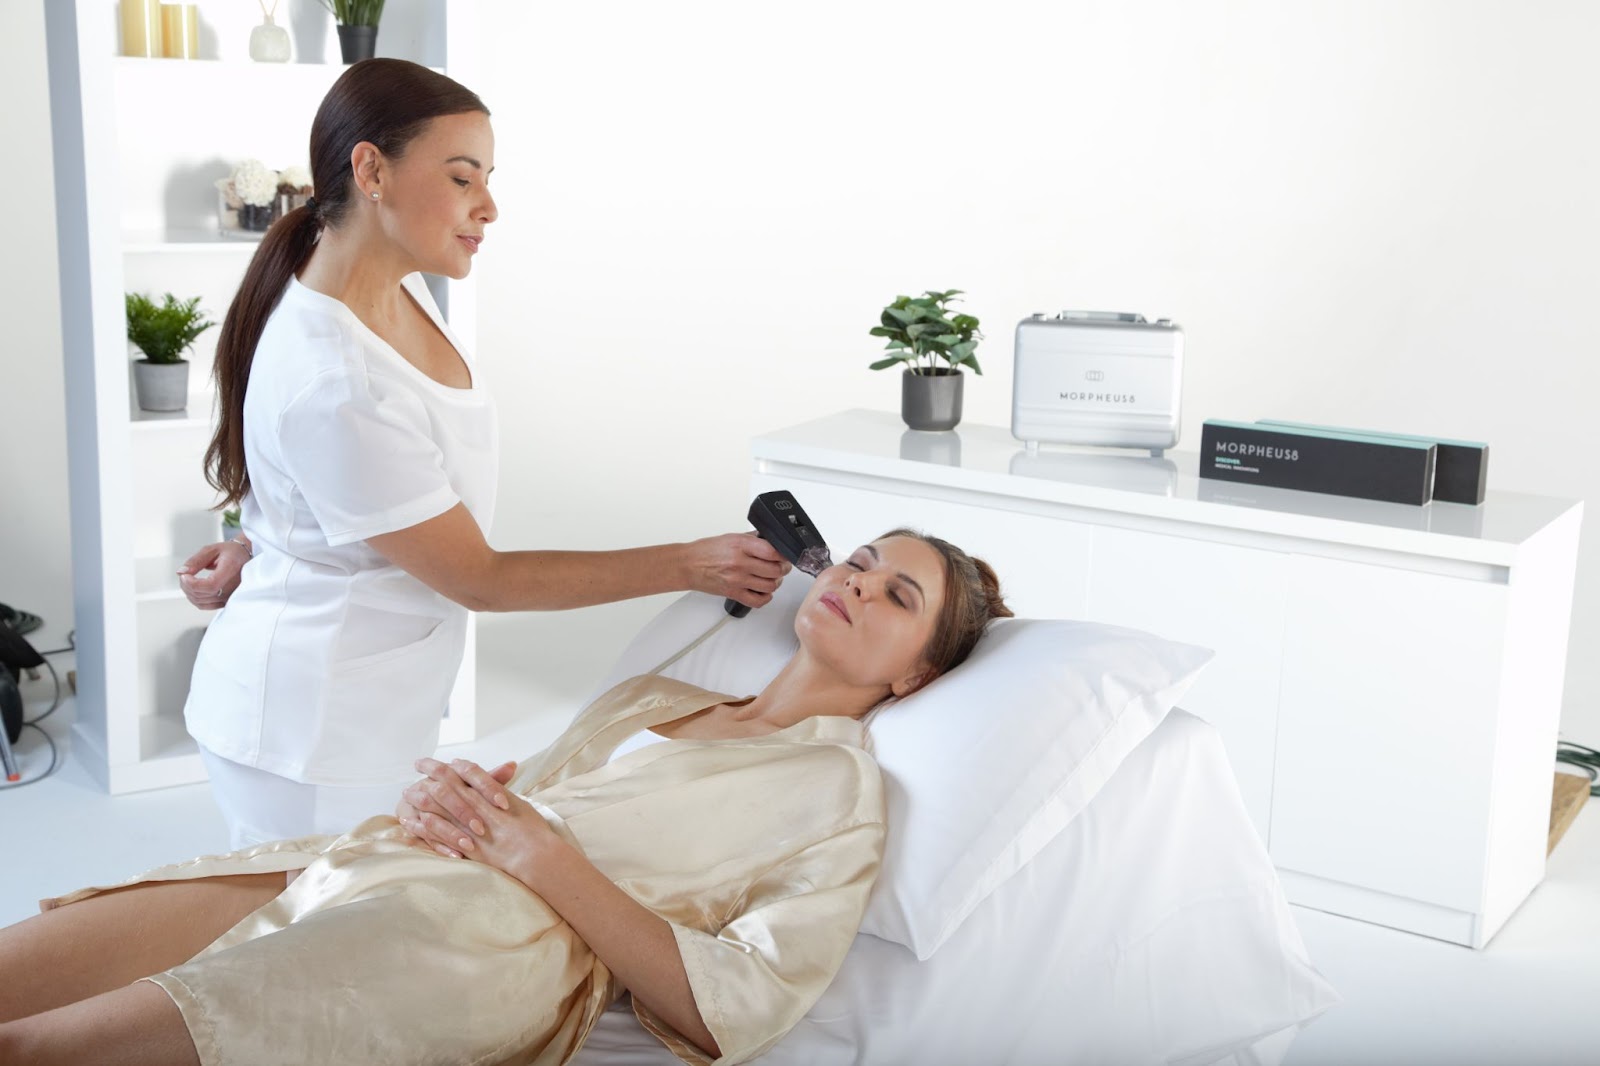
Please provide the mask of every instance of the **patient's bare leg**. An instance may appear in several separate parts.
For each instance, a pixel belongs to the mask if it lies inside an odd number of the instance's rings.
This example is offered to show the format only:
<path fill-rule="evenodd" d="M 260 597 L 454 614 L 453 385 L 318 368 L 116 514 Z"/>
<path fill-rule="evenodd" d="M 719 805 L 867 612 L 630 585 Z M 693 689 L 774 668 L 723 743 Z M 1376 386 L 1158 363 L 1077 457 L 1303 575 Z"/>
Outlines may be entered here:
<path fill-rule="evenodd" d="M 285 873 L 227 876 L 142 884 L 105 893 L 30 918 L 0 931 L 0 971 L 8 976 L 0 985 L 0 1023 L 21 1019 L 125 987 L 135 981 L 185 962 L 253 911 L 269 902 L 286 887 Z M 140 986 L 166 998 L 159 988 L 148 984 Z"/>
<path fill-rule="evenodd" d="M 165 991 L 150 982 L 138 982 L 89 999 L 17 1021 L 0 1024 L 0 1062 L 30 1064 L 34 1066 L 77 1066 L 86 1062 L 100 1066 L 199 1066 L 199 1058 L 179 1010 Z"/>

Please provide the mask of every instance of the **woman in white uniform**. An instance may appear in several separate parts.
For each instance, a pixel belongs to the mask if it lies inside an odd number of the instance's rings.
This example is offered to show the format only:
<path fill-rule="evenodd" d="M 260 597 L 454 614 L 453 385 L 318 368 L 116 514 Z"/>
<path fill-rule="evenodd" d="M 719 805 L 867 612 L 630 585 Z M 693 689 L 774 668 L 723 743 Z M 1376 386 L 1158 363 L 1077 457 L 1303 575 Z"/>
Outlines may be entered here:
<path fill-rule="evenodd" d="M 496 551 L 484 541 L 494 508 L 497 473 L 496 414 L 479 366 L 446 325 L 423 280 L 423 272 L 462 279 L 498 210 L 488 188 L 495 147 L 487 110 L 476 95 L 443 75 L 404 61 L 378 58 L 353 65 L 331 88 L 311 125 L 310 152 L 316 198 L 273 225 L 253 259 L 224 321 L 215 361 L 220 421 L 206 456 L 206 475 L 228 505 L 240 504 L 244 539 L 202 550 L 179 571 L 191 601 L 226 606 L 210 626 L 199 650 L 185 713 L 237 846 L 347 828 L 392 804 L 418 757 L 432 753 L 463 650 L 468 612 L 563 609 L 692 588 L 759 606 L 768 600 L 788 567 L 770 546 L 750 533 L 610 552 Z"/>

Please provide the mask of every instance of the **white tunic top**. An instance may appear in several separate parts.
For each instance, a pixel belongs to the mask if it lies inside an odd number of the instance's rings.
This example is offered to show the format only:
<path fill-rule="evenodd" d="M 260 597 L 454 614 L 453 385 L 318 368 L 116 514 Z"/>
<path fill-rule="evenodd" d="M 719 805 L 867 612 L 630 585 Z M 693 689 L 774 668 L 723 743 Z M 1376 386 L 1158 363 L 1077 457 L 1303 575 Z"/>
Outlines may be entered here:
<path fill-rule="evenodd" d="M 252 488 L 241 504 L 242 526 L 255 551 L 227 605 L 214 619 L 201 643 L 184 714 L 195 740 L 225 758 L 303 782 L 364 786 L 412 778 L 414 759 L 432 753 L 463 650 L 468 612 L 378 555 L 364 539 L 415 525 L 462 503 L 485 531 L 492 520 L 498 464 L 496 413 L 477 366 L 444 321 L 420 274 L 412 274 L 402 284 L 449 339 L 471 371 L 472 387 L 456 390 L 430 379 L 364 325 L 345 304 L 291 279 L 256 348 L 244 405 L 244 450 Z"/>

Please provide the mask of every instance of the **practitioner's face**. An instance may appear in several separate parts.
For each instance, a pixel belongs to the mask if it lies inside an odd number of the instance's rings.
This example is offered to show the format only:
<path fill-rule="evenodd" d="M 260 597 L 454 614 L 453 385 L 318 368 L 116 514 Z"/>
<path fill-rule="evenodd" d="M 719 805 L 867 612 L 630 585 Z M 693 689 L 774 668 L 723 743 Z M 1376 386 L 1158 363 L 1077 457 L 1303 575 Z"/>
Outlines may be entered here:
<path fill-rule="evenodd" d="M 933 634 L 945 597 L 944 563 L 937 550 L 922 541 L 903 537 L 890 537 L 856 549 L 845 561 L 820 572 L 797 614 L 795 629 L 802 643 L 812 655 L 834 667 L 846 681 L 863 686 L 887 685 L 895 696 L 905 696 L 925 682 L 928 667 L 922 656 Z"/>
<path fill-rule="evenodd" d="M 494 135 L 487 116 L 478 111 L 433 118 L 419 135 L 409 142 L 400 160 L 384 158 L 375 183 L 369 182 L 370 189 L 381 193 L 378 201 L 365 194 L 387 237 L 400 246 L 422 271 L 458 279 L 468 276 L 477 249 L 473 239 L 482 239 L 487 226 L 497 218 L 497 207 L 487 185 L 494 163 Z"/>

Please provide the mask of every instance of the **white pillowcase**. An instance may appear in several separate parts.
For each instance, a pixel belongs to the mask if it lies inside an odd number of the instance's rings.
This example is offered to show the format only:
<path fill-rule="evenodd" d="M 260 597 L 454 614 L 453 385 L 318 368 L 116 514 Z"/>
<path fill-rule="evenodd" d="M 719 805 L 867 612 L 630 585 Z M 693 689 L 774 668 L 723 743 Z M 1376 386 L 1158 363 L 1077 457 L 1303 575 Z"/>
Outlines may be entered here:
<path fill-rule="evenodd" d="M 966 663 L 911 696 L 877 710 L 869 727 L 874 753 L 885 775 L 888 827 L 885 861 L 860 930 L 905 945 L 921 959 L 929 958 L 983 899 L 1018 871 L 1090 801 L 1129 753 L 1160 723 L 1211 657 L 1211 651 L 1128 629 L 1074 621 L 998 619 Z M 736 619 L 661 673 L 702 687 L 739 696 L 759 693 L 797 648 L 792 622 L 811 581 L 792 573 L 768 606 Z M 628 677 L 647 672 L 707 630 L 723 613 L 722 599 L 691 592 L 653 619 L 626 649 L 596 695 Z"/>

